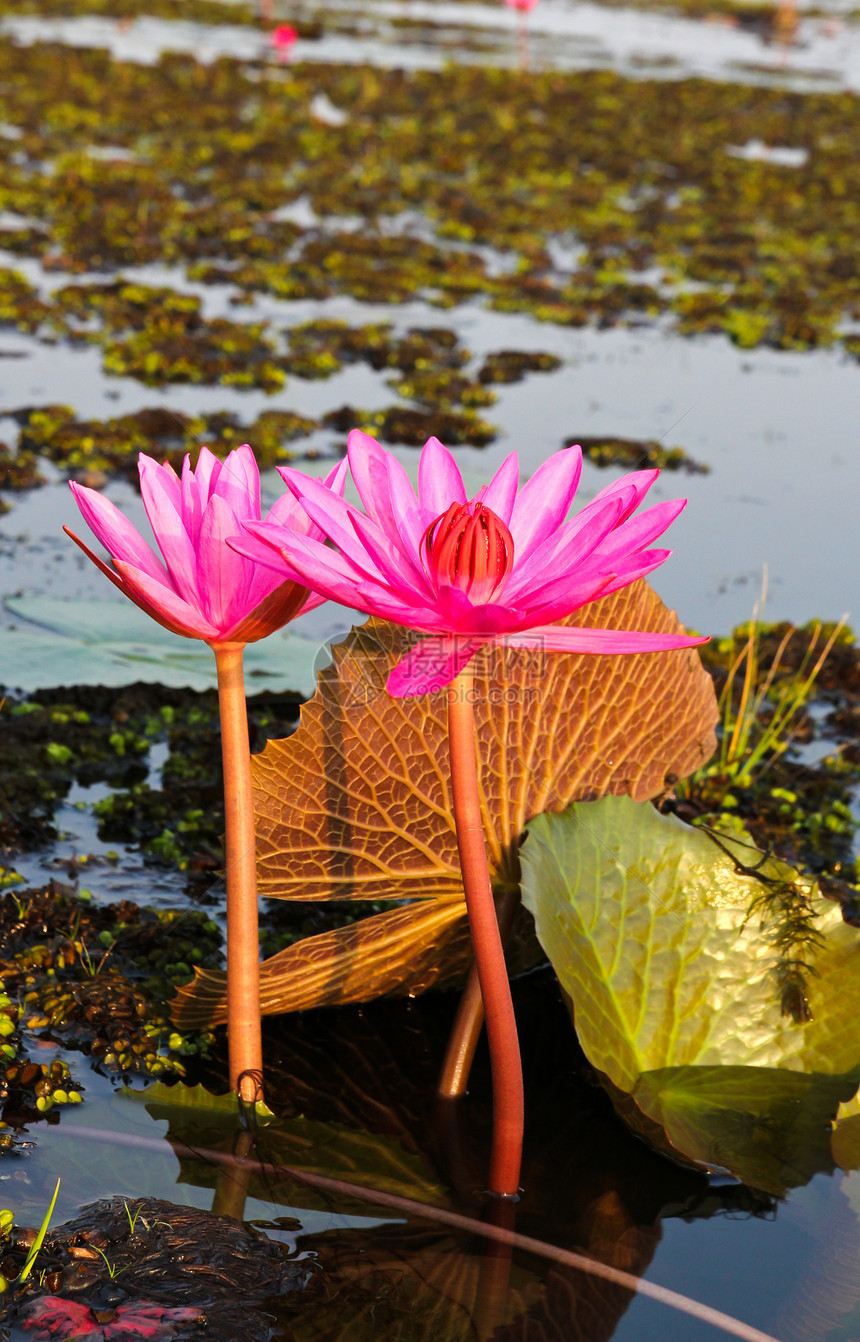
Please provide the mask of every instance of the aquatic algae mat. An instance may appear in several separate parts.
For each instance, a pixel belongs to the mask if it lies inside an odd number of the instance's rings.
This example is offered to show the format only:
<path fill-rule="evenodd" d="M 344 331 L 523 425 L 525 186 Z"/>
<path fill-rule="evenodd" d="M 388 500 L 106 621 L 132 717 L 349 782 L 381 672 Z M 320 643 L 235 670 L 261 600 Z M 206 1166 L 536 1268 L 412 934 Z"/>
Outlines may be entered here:
<path fill-rule="evenodd" d="M 502 310 L 523 310 L 559 323 L 610 322 L 674 311 L 686 330 L 724 329 L 742 344 L 805 348 L 835 338 L 837 323 L 857 306 L 857 104 L 851 95 L 808 95 L 689 81 L 673 83 L 628 81 L 608 73 L 534 73 L 520 80 L 505 72 L 453 66 L 437 74 L 317 65 L 286 70 L 222 60 L 207 68 L 181 56 L 166 56 L 153 68 L 117 63 L 101 52 L 0 44 L 1 114 L 17 133 L 4 141 L 3 207 L 27 219 L 2 231 L 5 248 L 72 272 L 163 260 L 192 264 L 201 277 L 227 274 L 239 288 L 299 298 L 342 292 L 386 302 L 428 293 L 443 307 L 480 294 Z M 362 217 L 360 234 L 272 220 L 272 211 L 305 196 L 319 216 Z M 64 313 L 42 311 L 30 292 L 6 277 L 5 316 L 26 326 Z M 752 140 L 807 149 L 807 162 L 791 168 L 730 153 Z M 386 235 L 373 226 L 411 209 L 425 216 L 435 235 L 427 242 Z M 545 243 L 570 232 L 583 249 L 572 275 L 555 273 Z M 483 255 L 443 245 L 446 240 L 508 252 L 510 274 L 492 275 Z M 657 265 L 669 285 L 696 280 L 696 295 L 670 293 L 639 274 Z M 344 116 L 341 126 L 317 120 L 311 102 L 322 92 Z"/>
<path fill-rule="evenodd" d="M 325 425 L 337 431 L 358 422 L 393 442 L 418 443 L 434 415 L 449 443 L 486 443 L 496 432 L 486 414 L 494 382 L 553 370 L 552 357 L 519 365 L 501 356 L 464 375 L 468 356 L 433 333 L 417 365 L 385 330 L 312 322 L 299 331 L 270 322 L 204 316 L 199 297 L 121 280 L 122 268 L 169 262 L 202 284 L 230 284 L 237 303 L 261 293 L 285 300 L 321 300 L 338 295 L 395 305 L 420 300 L 442 310 L 473 301 L 566 326 L 641 324 L 669 318 L 680 333 L 723 332 L 739 346 L 802 350 L 839 341 L 852 358 L 859 346 L 843 324 L 860 316 L 858 106 L 853 96 L 794 93 L 693 81 L 630 81 L 610 73 L 533 73 L 522 79 L 500 71 L 452 66 L 443 74 L 317 64 L 287 68 L 221 59 L 208 67 L 172 54 L 150 67 L 117 62 L 99 51 L 0 42 L 1 247 L 36 261 L 51 283 L 34 283 L 10 267 L 0 273 L 0 322 L 43 339 L 93 343 L 101 347 L 104 372 L 155 386 L 179 383 L 281 391 L 290 377 L 324 379 L 354 360 L 392 369 L 391 387 L 407 404 L 384 412 L 333 406 Z M 142 440 L 176 453 L 188 444 L 188 425 L 178 425 L 169 447 L 154 424 L 107 421 L 80 423 L 62 406 L 35 424 L 27 407 L 7 406 L 21 419 L 27 452 L 44 451 L 66 467 L 110 469 L 131 461 Z M 287 456 L 290 443 L 318 426 L 298 416 L 289 422 L 257 421 L 248 434 L 270 462 Z M 752 141 L 804 151 L 794 166 L 738 152 Z M 597 462 L 630 459 L 607 439 L 588 444 Z M 282 213 L 293 201 L 311 207 L 315 222 L 302 224 Z M 26 458 L 10 487 L 37 483 Z M 61 277 L 107 271 L 106 280 L 60 283 Z M 554 244 L 561 238 L 575 257 L 560 266 Z M 337 115 L 315 112 L 323 95 Z M 231 437 L 246 427 L 225 422 Z"/>

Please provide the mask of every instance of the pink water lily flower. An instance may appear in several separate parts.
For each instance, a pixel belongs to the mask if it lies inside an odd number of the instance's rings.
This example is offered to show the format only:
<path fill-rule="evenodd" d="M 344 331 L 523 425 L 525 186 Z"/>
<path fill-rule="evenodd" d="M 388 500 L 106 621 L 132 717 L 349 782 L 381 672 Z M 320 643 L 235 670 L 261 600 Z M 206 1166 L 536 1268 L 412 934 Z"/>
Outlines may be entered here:
<path fill-rule="evenodd" d="M 245 444 L 230 452 L 223 463 L 205 446 L 201 449 L 195 470 L 185 457 L 181 479 L 171 467 L 141 453 L 139 459 L 141 491 L 146 512 L 163 556 L 163 561 L 116 506 L 96 491 L 71 482 L 71 488 L 87 524 L 112 557 L 112 569 L 67 528 L 63 528 L 98 567 L 130 599 L 159 623 L 176 633 L 212 644 L 256 642 L 302 613 L 319 605 L 325 598 L 226 547 L 225 540 L 240 531 L 243 523 L 261 520 L 260 475 L 251 447 Z M 266 516 L 266 523 L 285 531 L 294 528 L 321 544 L 325 536 L 289 492 L 277 501 Z M 327 494 L 342 494 L 347 464 L 342 461 L 318 486 Z"/>
<path fill-rule="evenodd" d="M 637 631 L 561 627 L 553 623 L 589 602 L 622 588 L 655 569 L 672 552 L 649 548 L 685 506 L 686 500 L 663 502 L 634 517 L 635 511 L 660 472 L 651 469 L 627 475 L 604 489 L 570 521 L 565 521 L 582 471 L 579 447 L 556 452 L 520 489 L 518 455 L 510 454 L 487 485 L 470 501 L 454 458 L 435 437 L 421 451 L 417 496 L 401 463 L 367 435 L 355 429 L 348 437 L 349 463 L 366 513 L 294 469 L 278 469 L 311 520 L 332 544 L 287 530 L 275 520 L 245 522 L 246 537 L 229 542 L 245 556 L 274 565 L 328 598 L 428 634 L 392 670 L 387 688 L 395 698 L 431 692 L 451 682 L 485 643 L 537 648 L 556 652 L 621 654 L 672 649 L 708 641 L 702 638 Z"/>
<path fill-rule="evenodd" d="M 269 43 L 275 52 L 279 61 L 283 63 L 288 60 L 292 47 L 298 39 L 298 32 L 290 24 L 283 24 L 276 27 L 269 35 Z"/>

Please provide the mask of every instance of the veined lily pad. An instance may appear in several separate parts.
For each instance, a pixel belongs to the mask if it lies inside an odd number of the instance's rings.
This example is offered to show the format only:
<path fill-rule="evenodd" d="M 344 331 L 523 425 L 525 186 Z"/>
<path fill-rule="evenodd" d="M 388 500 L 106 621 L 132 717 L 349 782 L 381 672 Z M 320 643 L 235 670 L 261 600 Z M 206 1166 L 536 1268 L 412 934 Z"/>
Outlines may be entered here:
<path fill-rule="evenodd" d="M 98 601 L 69 601 L 47 597 L 7 598 L 8 610 L 40 627 L 0 630 L 0 685 L 26 692 L 68 684 L 120 686 L 140 681 L 201 690 L 218 686 L 212 650 L 200 640 L 182 638 L 161 627 L 128 602 Z M 282 630 L 246 649 L 244 661 L 248 693 L 266 689 L 311 694 L 315 683 L 314 664 L 319 644 Z"/>
<path fill-rule="evenodd" d="M 385 689 L 389 671 L 413 643 L 409 630 L 372 620 L 333 649 L 334 663 L 320 674 L 315 697 L 303 707 L 299 728 L 287 740 L 270 742 L 254 762 L 259 890 L 263 896 L 296 900 L 406 900 L 415 902 L 287 947 L 261 965 L 261 1003 L 265 1014 L 367 1000 L 386 993 L 411 994 L 460 981 L 472 960 L 450 792 L 445 692 L 394 700 Z M 716 708 L 713 686 L 694 649 L 622 657 L 546 654 L 487 648 L 475 659 L 477 735 L 481 762 L 482 810 L 491 873 L 497 890 L 517 886 L 519 841 L 527 821 L 544 810 L 559 810 L 576 798 L 628 792 L 641 799 L 655 796 L 711 755 Z M 679 622 L 643 581 L 577 611 L 566 623 L 595 627 L 679 631 Z M 193 984 L 179 991 L 173 1018 L 185 1028 L 200 1028 L 226 1019 L 226 976 L 199 970 Z"/>
<path fill-rule="evenodd" d="M 798 883 L 803 879 L 791 868 L 727 837 L 716 843 L 708 834 L 622 796 L 573 805 L 563 815 L 542 815 L 531 823 L 522 855 L 524 902 L 535 917 L 537 934 L 568 996 L 579 1039 L 588 1057 L 601 1074 L 621 1113 L 641 1133 L 682 1159 L 726 1169 L 764 1191 L 780 1194 L 822 1169 L 833 1169 L 829 1129 L 840 1102 L 851 1098 L 860 1082 L 860 1039 L 855 1028 L 860 1005 L 860 933 L 843 922 L 838 906 L 819 899 L 813 881 L 806 886 L 816 914 L 817 948 L 809 952 L 808 999 L 811 1020 L 800 1024 L 781 1014 L 774 915 L 761 901 L 764 880 Z"/>

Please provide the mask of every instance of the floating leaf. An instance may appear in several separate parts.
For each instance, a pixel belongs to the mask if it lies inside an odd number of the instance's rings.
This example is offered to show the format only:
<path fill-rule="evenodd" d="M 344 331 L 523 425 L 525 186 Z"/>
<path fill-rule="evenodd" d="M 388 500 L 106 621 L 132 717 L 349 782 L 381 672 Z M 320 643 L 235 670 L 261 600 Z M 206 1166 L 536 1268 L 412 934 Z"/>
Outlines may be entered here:
<path fill-rule="evenodd" d="M 238 1098 L 233 1090 L 219 1094 L 208 1091 L 201 1083 L 193 1087 L 180 1083 L 168 1086 L 161 1082 L 156 1082 L 142 1089 L 123 1085 L 119 1093 L 123 1099 L 145 1103 L 149 1113 L 157 1117 L 167 1117 L 176 1109 L 203 1111 L 207 1120 L 217 1118 L 236 1128 L 238 1121 L 239 1107 Z M 164 1114 L 159 1113 L 161 1106 L 166 1110 Z"/>
<path fill-rule="evenodd" d="M 44 597 L 6 598 L 9 611 L 41 628 L 4 628 L 0 650 L 0 684 L 26 692 L 68 684 L 123 686 L 136 681 L 203 690 L 217 686 L 214 656 L 203 641 L 176 636 L 151 620 L 129 602 L 68 600 Z M 245 649 L 245 672 L 249 691 L 268 689 L 311 694 L 315 683 L 313 669 L 318 643 L 282 630 Z"/>
<path fill-rule="evenodd" d="M 534 820 L 523 851 L 523 901 L 534 916 L 537 934 L 570 1000 L 580 1042 L 624 1115 L 641 1133 L 686 1159 L 726 1168 L 758 1188 L 778 1194 L 806 1180 L 818 1169 L 832 1169 L 828 1129 L 840 1102 L 852 1097 L 860 1080 L 860 1044 L 855 1027 L 860 1005 L 860 933 L 844 924 L 838 906 L 814 899 L 820 942 L 807 983 L 812 1021 L 799 1025 L 781 1014 L 772 915 L 750 911 L 763 892 L 760 877 L 778 882 L 801 880 L 795 870 L 728 837 L 717 843 L 704 832 L 626 798 L 607 798 Z M 742 869 L 757 865 L 758 878 Z"/>
<path fill-rule="evenodd" d="M 450 793 L 445 692 L 395 701 L 385 690 L 387 675 L 414 639 L 408 630 L 371 620 L 333 648 L 334 663 L 319 675 L 316 695 L 303 709 L 299 729 L 287 740 L 272 742 L 254 760 L 260 894 L 295 900 L 424 898 L 436 907 L 420 903 L 361 925 L 304 941 L 263 962 L 261 980 L 263 1010 L 270 1013 L 364 1000 L 385 993 L 415 993 L 461 975 L 468 962 L 466 922 Z M 654 796 L 698 766 L 713 750 L 716 707 L 712 684 L 693 649 L 622 657 L 549 654 L 486 648 L 476 660 L 476 722 L 481 765 L 482 813 L 494 886 L 508 889 L 519 881 L 518 847 L 526 823 L 544 810 L 562 810 L 571 800 L 624 792 L 641 799 Z M 567 624 L 678 632 L 680 623 L 643 581 L 578 611 Z M 198 971 L 194 982 L 174 999 L 174 1019 L 188 1029 L 226 1019 L 224 974 Z"/>

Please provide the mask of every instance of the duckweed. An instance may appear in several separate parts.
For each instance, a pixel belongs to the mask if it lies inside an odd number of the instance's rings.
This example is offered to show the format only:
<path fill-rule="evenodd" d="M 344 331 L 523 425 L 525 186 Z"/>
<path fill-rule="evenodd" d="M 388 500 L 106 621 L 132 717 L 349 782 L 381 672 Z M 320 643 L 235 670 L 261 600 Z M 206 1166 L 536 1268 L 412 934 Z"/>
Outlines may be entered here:
<path fill-rule="evenodd" d="M 840 323 L 860 310 L 858 106 L 852 94 L 807 94 L 690 79 L 673 83 L 627 80 L 611 72 L 534 72 L 524 81 L 488 68 L 451 66 L 443 82 L 432 72 L 296 64 L 287 70 L 223 59 L 205 67 L 184 56 L 166 55 L 154 66 L 115 63 L 103 52 L 64 48 L 60 62 L 50 44 L 0 45 L 0 116 L 20 128 L 22 138 L 0 145 L 5 164 L 0 203 L 39 222 L 7 237 L 6 245 L 69 273 L 157 261 L 190 266 L 195 279 L 233 284 L 239 297 L 260 290 L 290 299 L 349 294 L 364 301 L 398 303 L 418 297 L 445 307 L 471 300 L 565 324 L 640 322 L 673 313 L 685 332 L 719 330 L 744 347 L 808 348 L 838 339 Z M 230 351 L 219 361 L 218 344 L 235 342 L 255 367 L 255 385 L 270 386 L 282 372 L 260 327 L 211 326 L 196 315 L 198 339 L 158 326 L 165 313 L 111 344 L 111 366 L 148 379 L 233 376 Z M 31 331 L 43 329 L 54 307 L 11 270 L 0 285 L 0 319 Z M 800 168 L 741 158 L 727 151 L 753 137 L 810 151 Z M 278 218 L 278 208 L 304 196 L 324 224 L 306 229 Z M 577 243 L 579 262 L 570 275 L 555 271 L 546 245 L 555 237 Z M 378 224 L 419 211 L 435 232 L 431 240 Z M 320 92 L 345 112 L 344 125 L 323 124 L 309 110 Z M 126 157 L 95 158 L 86 151 L 102 142 L 121 149 Z M 337 229 L 337 218 L 359 215 L 361 231 Z M 484 247 L 505 258 L 505 267 L 488 269 Z M 329 361 L 320 353 L 304 367 L 319 374 Z"/>
<path fill-rule="evenodd" d="M 580 436 L 566 438 L 564 446 L 580 445 L 584 456 L 598 466 L 622 466 L 628 469 L 657 468 L 664 470 L 684 470 L 689 473 L 708 473 L 710 467 L 692 460 L 681 447 L 666 448 L 658 440 L 643 440 L 598 436 Z"/>

